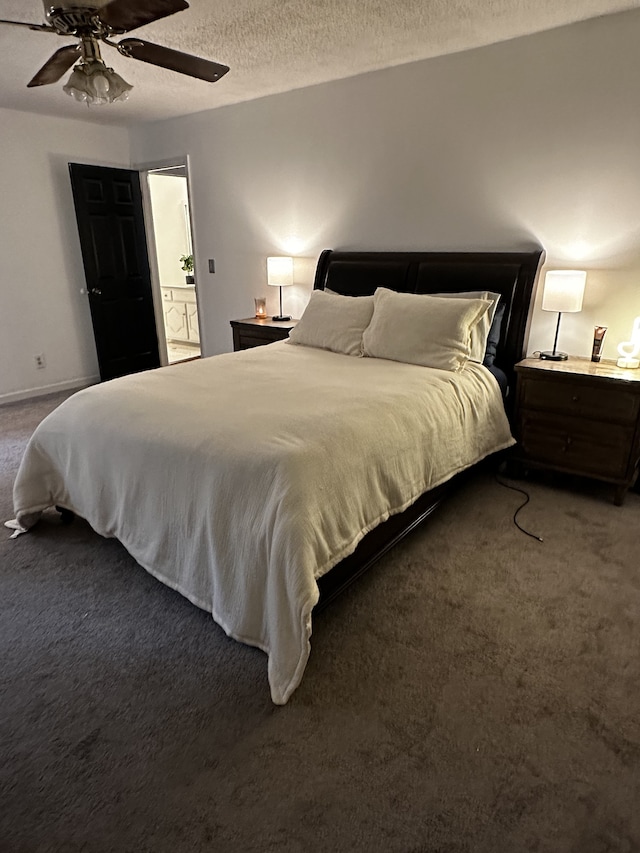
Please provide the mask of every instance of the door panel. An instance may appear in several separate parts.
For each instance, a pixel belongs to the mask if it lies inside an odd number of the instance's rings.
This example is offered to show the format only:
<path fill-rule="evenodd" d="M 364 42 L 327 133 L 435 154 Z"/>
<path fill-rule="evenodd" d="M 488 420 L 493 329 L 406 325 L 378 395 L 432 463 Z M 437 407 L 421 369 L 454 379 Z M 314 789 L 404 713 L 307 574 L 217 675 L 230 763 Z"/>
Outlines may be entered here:
<path fill-rule="evenodd" d="M 159 366 L 160 363 L 139 177 L 135 171 L 70 163 L 69 167 L 101 379 L 105 380 Z"/>

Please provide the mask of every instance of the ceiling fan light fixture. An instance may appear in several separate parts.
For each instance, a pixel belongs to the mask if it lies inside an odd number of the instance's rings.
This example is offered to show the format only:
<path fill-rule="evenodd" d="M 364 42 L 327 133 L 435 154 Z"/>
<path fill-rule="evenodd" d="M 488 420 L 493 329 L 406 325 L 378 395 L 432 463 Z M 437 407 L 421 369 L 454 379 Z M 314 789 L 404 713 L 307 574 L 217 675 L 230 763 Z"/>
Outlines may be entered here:
<path fill-rule="evenodd" d="M 40 24 L 0 19 L 0 25 L 12 25 L 77 39 L 77 44 L 68 44 L 55 51 L 27 84 L 27 88 L 31 89 L 56 83 L 71 69 L 71 74 L 62 89 L 77 101 L 92 105 L 108 104 L 127 99 L 132 86 L 104 63 L 100 53 L 100 44 L 104 43 L 126 57 L 210 83 L 216 82 L 230 70 L 228 66 L 137 38 L 128 38 L 115 42 L 113 38 L 190 8 L 187 0 L 42 0 L 47 23 Z"/>
<path fill-rule="evenodd" d="M 82 61 L 74 68 L 67 82 L 63 87 L 63 91 L 78 101 L 85 102 L 89 105 L 102 105 L 127 100 L 129 91 L 134 88 L 112 69 L 106 66 L 102 60 Z"/>

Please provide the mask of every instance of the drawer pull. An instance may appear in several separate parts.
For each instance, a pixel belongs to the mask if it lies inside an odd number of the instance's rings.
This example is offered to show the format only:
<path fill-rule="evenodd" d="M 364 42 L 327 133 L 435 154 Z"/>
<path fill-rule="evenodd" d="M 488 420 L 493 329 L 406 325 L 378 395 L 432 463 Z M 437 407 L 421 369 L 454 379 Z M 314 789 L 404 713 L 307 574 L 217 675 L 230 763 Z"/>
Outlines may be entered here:
<path fill-rule="evenodd" d="M 570 436 L 566 436 L 564 444 L 561 449 L 561 452 L 564 453 L 568 452 L 569 448 L 572 443 L 572 437 Z"/>
<path fill-rule="evenodd" d="M 574 395 L 573 397 L 572 395 L 572 401 L 575 402 L 579 401 L 579 399 L 580 399 L 578 395 Z"/>

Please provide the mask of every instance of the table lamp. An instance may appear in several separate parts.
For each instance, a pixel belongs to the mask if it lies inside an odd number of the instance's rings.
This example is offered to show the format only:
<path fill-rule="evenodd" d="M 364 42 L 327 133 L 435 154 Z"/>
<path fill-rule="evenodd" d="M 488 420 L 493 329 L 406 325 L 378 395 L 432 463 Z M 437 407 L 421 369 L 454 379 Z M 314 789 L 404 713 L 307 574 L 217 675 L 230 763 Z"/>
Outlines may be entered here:
<path fill-rule="evenodd" d="M 618 348 L 619 357 L 617 361 L 617 366 L 622 368 L 631 369 L 638 369 L 640 366 L 640 360 L 638 357 L 640 354 L 640 316 L 635 318 L 630 341 L 619 343 Z"/>
<path fill-rule="evenodd" d="M 553 350 L 540 352 L 540 358 L 550 360 L 566 360 L 568 357 L 567 353 L 556 351 L 561 314 L 565 312 L 581 312 L 587 272 L 574 270 L 551 270 L 546 272 L 541 310 L 558 312 L 558 316 L 554 341 Z"/>
<path fill-rule="evenodd" d="M 271 318 L 275 321 L 286 321 L 291 319 L 291 316 L 283 314 L 282 299 L 282 287 L 293 285 L 293 258 L 289 257 L 267 257 L 267 283 L 271 286 L 278 286 L 280 289 L 279 314 Z"/>

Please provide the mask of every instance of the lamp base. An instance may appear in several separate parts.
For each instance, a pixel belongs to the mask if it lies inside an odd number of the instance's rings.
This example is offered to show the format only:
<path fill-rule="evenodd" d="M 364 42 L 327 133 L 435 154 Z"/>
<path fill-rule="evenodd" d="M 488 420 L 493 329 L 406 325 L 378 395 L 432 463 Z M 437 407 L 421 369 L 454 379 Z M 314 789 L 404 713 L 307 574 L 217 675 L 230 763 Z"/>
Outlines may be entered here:
<path fill-rule="evenodd" d="M 638 369 L 640 366 L 640 360 L 637 358 L 629 356 L 618 358 L 617 362 L 617 366 L 621 368 L 628 369 Z"/>
<path fill-rule="evenodd" d="M 568 354 L 563 352 L 541 351 L 538 358 L 545 360 L 563 361 L 568 359 Z"/>
<path fill-rule="evenodd" d="M 274 321 L 288 321 L 292 319 L 292 317 L 290 316 L 281 315 L 277 315 L 270 318 Z"/>

